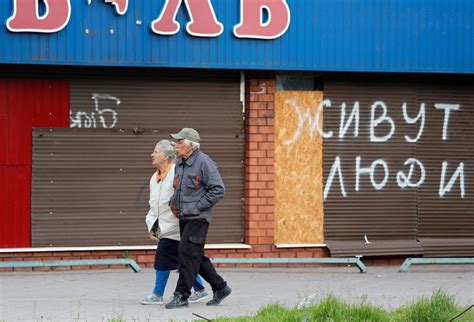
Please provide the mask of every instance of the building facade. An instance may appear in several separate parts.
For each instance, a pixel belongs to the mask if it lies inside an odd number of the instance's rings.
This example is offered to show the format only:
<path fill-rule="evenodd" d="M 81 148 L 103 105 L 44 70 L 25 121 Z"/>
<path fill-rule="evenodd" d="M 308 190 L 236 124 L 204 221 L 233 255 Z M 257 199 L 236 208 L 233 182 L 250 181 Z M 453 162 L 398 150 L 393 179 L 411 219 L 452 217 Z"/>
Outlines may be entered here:
<path fill-rule="evenodd" d="M 0 30 L 0 120 L 3 133 L 0 154 L 0 256 L 2 260 L 105 258 L 131 255 L 139 264 L 153 266 L 154 245 L 146 235 L 144 220 L 148 203 L 148 181 L 154 170 L 148 158 L 155 142 L 184 127 L 194 127 L 201 133 L 203 150 L 217 162 L 226 186 L 226 197 L 215 209 L 206 248 L 210 257 L 263 258 L 288 257 L 365 256 L 369 262 L 395 262 L 407 256 L 474 256 L 474 133 L 474 45 L 473 38 L 474 4 L 468 0 L 431 1 L 375 0 L 360 1 L 290 0 L 169 1 L 121 0 L 27 2 L 13 0 L 0 3 L 0 19 L 6 26 Z"/>

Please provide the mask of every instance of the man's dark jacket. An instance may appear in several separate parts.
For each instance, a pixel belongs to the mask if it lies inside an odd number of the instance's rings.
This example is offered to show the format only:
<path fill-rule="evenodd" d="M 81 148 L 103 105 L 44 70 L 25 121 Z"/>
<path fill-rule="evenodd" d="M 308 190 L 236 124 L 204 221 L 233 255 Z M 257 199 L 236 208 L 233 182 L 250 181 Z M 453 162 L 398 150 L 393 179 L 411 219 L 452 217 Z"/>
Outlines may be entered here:
<path fill-rule="evenodd" d="M 185 160 L 181 159 L 176 165 L 174 183 L 174 193 L 170 200 L 170 206 L 174 214 L 181 220 L 204 219 L 210 223 L 212 214 L 212 208 L 218 201 L 224 197 L 225 189 L 222 179 L 215 163 L 208 155 L 197 149 Z"/>

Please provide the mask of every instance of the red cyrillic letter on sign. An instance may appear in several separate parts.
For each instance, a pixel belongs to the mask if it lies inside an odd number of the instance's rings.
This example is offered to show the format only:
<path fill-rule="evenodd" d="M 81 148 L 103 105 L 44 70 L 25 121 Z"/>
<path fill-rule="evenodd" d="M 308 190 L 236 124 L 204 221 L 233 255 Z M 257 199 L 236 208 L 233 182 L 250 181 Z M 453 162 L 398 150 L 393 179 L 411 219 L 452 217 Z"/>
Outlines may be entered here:
<path fill-rule="evenodd" d="M 106 3 L 109 3 L 115 6 L 116 10 L 119 15 L 123 15 L 126 13 L 128 6 L 128 0 L 105 0 Z"/>
<path fill-rule="evenodd" d="M 241 22 L 234 27 L 234 36 L 241 38 L 273 39 L 279 37 L 286 32 L 290 22 L 290 11 L 286 0 L 241 0 Z M 263 14 L 265 9 L 267 11 L 268 17 L 267 21 L 263 21 Z"/>
<path fill-rule="evenodd" d="M 223 32 L 224 28 L 222 24 L 218 22 L 212 5 L 209 0 L 185 0 L 185 1 L 191 20 L 187 25 L 187 32 L 193 36 L 210 37 L 214 37 L 219 35 Z"/>
<path fill-rule="evenodd" d="M 210 37 L 214 37 L 220 35 L 223 31 L 224 27 L 221 23 L 217 21 L 213 8 L 209 0 L 184 0 L 191 20 L 187 25 L 187 32 L 193 36 Z M 177 33 L 180 29 L 180 25 L 176 20 L 176 16 L 180 6 L 182 4 L 182 0 L 166 0 L 164 7 L 159 17 L 153 21 L 151 27 L 154 33 L 164 35 L 172 35 Z"/>
<path fill-rule="evenodd" d="M 176 16 L 179 8 L 183 0 L 166 0 L 162 11 L 160 16 L 156 20 L 152 21 L 151 26 L 153 32 L 157 34 L 166 35 L 172 35 L 177 33 L 180 29 L 180 25 L 176 20 Z"/>
<path fill-rule="evenodd" d="M 41 16 L 39 16 L 39 5 L 38 0 L 14 0 L 14 11 L 13 16 L 8 19 L 6 25 L 9 30 L 13 32 L 36 32 L 51 33 L 59 31 L 65 27 L 70 19 L 71 9 L 70 0 L 43 0 L 47 11 Z"/>

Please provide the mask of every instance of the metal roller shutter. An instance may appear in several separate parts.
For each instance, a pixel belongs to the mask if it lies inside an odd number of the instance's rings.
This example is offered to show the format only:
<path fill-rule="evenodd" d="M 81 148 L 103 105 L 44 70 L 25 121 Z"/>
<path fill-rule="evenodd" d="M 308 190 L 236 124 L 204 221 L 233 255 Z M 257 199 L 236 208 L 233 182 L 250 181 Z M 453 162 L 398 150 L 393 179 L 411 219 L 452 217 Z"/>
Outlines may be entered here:
<path fill-rule="evenodd" d="M 226 196 L 215 208 L 207 242 L 212 243 L 243 242 L 243 162 L 245 149 L 239 75 L 219 77 L 201 77 L 194 75 L 183 77 L 162 77 L 158 80 L 121 78 L 100 77 L 85 79 L 75 79 L 71 81 L 71 129 L 36 129 L 33 134 L 32 225 L 32 246 L 74 246 L 137 245 L 153 243 L 147 237 L 144 218 L 148 209 L 148 182 L 154 171 L 150 161 L 150 154 L 158 140 L 169 138 L 169 133 L 174 133 L 183 127 L 194 127 L 200 132 L 202 140 L 202 150 L 207 153 L 217 162 L 226 187 Z"/>
<path fill-rule="evenodd" d="M 469 80 L 443 81 L 432 78 L 414 79 L 388 78 L 373 78 L 345 80 L 330 80 L 325 83 L 325 98 L 331 100 L 332 105 L 324 110 L 324 131 L 334 130 L 333 137 L 324 139 L 324 174 L 326 183 L 335 159 L 339 156 L 347 196 L 342 196 L 337 173 L 325 202 L 325 234 L 326 242 L 333 256 L 362 255 L 404 255 L 423 254 L 427 256 L 474 256 L 474 221 L 472 215 L 474 211 L 474 137 L 472 130 L 474 119 L 474 83 Z M 370 142 L 369 137 L 371 105 L 377 102 L 384 102 L 387 107 L 387 115 L 391 117 L 395 125 L 395 133 L 386 143 Z M 355 191 L 356 166 L 355 157 L 361 156 L 361 167 L 367 167 L 376 159 L 384 160 L 389 170 L 388 182 L 382 189 L 376 190 L 368 179 L 369 174 L 361 173 L 359 191 Z M 359 136 L 355 139 L 352 126 L 343 139 L 339 138 L 341 103 L 347 102 L 346 121 L 355 101 L 360 102 L 360 121 Z M 415 166 L 411 183 L 421 182 L 421 167 L 426 171 L 424 181 L 417 186 L 401 187 L 397 179 L 399 173 L 409 176 L 409 167 L 403 163 L 410 158 L 418 160 L 421 166 Z M 406 102 L 409 118 L 415 118 L 423 103 L 425 107 L 425 121 L 419 139 L 411 144 L 405 140 L 405 135 L 416 138 L 421 126 L 421 118 L 412 125 L 405 120 L 402 107 Z M 452 110 L 447 121 L 444 109 L 434 105 L 439 104 L 459 104 L 458 108 Z M 383 121 L 376 129 L 376 133 L 388 133 L 388 122 Z M 380 183 L 383 172 L 379 164 L 374 173 L 374 181 Z M 447 138 L 443 139 L 443 125 L 447 123 Z M 446 165 L 444 184 L 441 179 L 444 161 Z M 447 188 L 452 177 L 454 178 L 451 188 Z M 452 176 L 459 169 L 459 176 Z M 375 117 L 381 116 L 379 109 Z M 460 192 L 463 184 L 464 195 Z"/>
<path fill-rule="evenodd" d="M 405 102 L 410 106 L 416 105 L 416 90 L 409 84 L 385 81 L 381 82 L 364 80 L 352 81 L 329 80 L 325 83 L 324 98 L 331 100 L 331 106 L 324 109 L 324 131 L 333 130 L 333 137 L 323 139 L 324 181 L 328 185 L 328 176 L 338 157 L 340 161 L 346 197 L 342 195 L 337 171 L 325 201 L 325 239 L 332 256 L 420 254 L 422 250 L 417 240 L 416 189 L 400 189 L 396 180 L 396 173 L 407 159 L 416 155 L 415 144 L 406 142 L 403 135 L 416 133 L 416 128 L 405 127 L 401 106 Z M 387 109 L 387 115 L 391 117 L 395 125 L 395 131 L 392 137 L 385 142 L 371 142 L 370 133 L 371 106 L 377 102 L 383 102 Z M 388 170 L 387 182 L 379 190 L 375 189 L 368 173 L 359 173 L 359 188 L 356 192 L 356 158 L 360 156 L 360 168 L 369 168 L 375 160 L 383 160 Z M 345 120 L 349 117 L 355 102 L 359 102 L 360 114 L 358 137 L 354 136 L 354 121 L 343 138 L 339 137 L 341 117 L 341 104 L 347 104 Z M 380 163 L 374 169 L 373 180 L 378 184 L 383 183 L 385 176 L 384 166 Z M 376 129 L 375 134 L 382 137 L 391 131 L 388 122 L 382 122 Z M 378 107 L 375 111 L 375 118 L 382 116 L 382 108 Z"/>
<path fill-rule="evenodd" d="M 432 109 L 427 118 L 424 132 L 417 144 L 419 148 L 417 152 L 419 159 L 423 161 L 427 174 L 426 182 L 419 190 L 418 202 L 419 230 L 419 238 L 423 245 L 425 256 L 435 257 L 444 256 L 474 256 L 474 105 L 474 83 L 455 81 L 457 82 L 427 83 L 420 84 L 418 99 Z M 434 104 L 458 104 L 457 110 L 452 109 L 446 122 L 444 108 L 434 109 Z M 451 189 L 447 188 L 454 173 L 463 163 L 462 171 L 452 182 Z M 444 162 L 446 166 L 444 176 L 442 171 Z M 447 136 L 443 140 L 443 127 Z M 444 177 L 444 185 L 442 185 L 441 177 Z M 464 196 L 462 194 L 461 185 L 463 185 Z"/>

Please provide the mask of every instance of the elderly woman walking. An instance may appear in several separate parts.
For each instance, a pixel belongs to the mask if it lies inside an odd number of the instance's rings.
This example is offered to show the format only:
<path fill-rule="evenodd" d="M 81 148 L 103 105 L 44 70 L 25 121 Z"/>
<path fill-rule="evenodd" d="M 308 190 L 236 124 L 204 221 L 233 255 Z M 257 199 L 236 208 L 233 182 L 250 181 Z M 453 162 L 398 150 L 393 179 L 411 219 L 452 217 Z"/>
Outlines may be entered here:
<path fill-rule="evenodd" d="M 173 185 L 173 181 L 175 170 L 175 162 L 174 143 L 167 140 L 162 140 L 157 143 L 151 156 L 153 165 L 157 170 L 150 179 L 150 197 L 149 204 L 150 208 L 146 217 L 146 222 L 150 238 L 159 241 L 156 252 L 154 265 L 156 278 L 154 288 L 151 294 L 145 297 L 140 303 L 145 305 L 152 304 L 163 304 L 163 299 L 164 291 L 171 271 L 179 268 L 178 250 L 180 237 L 179 225 L 179 221 L 173 214 L 169 206 L 169 201 L 174 192 Z M 193 286 L 195 291 L 190 297 L 189 302 L 197 302 L 206 298 L 208 294 L 205 289 L 201 279 L 198 275 Z"/>

